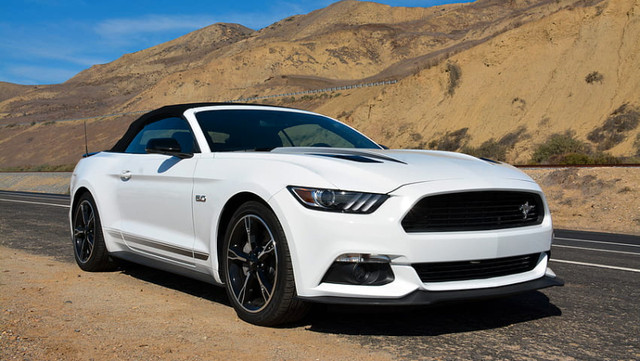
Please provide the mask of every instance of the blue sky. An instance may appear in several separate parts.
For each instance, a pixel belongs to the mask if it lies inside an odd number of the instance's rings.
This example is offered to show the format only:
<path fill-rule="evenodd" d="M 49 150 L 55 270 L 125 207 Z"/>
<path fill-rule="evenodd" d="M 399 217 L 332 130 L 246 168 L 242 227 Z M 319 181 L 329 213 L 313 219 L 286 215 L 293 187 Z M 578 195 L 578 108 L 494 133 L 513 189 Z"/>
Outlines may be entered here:
<path fill-rule="evenodd" d="M 238 23 L 257 30 L 292 15 L 304 14 L 327 6 L 336 1 L 328 0 L 238 0 L 234 1 L 200 0 L 127 0 L 0 0 L 0 81 L 24 84 L 49 84 L 63 82 L 92 65 L 110 62 L 125 54 L 144 49 L 170 40 L 208 25 L 219 22 Z M 376 2 L 397 6 L 425 7 L 448 3 L 464 2 L 462 0 L 377 0 Z"/>

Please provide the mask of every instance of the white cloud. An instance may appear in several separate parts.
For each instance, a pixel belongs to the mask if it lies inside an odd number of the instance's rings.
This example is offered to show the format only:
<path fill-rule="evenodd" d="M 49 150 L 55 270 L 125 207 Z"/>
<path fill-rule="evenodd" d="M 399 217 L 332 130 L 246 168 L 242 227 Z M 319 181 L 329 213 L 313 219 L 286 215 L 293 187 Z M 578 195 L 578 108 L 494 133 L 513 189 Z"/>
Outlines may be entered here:
<path fill-rule="evenodd" d="M 0 76 L 7 81 L 17 83 L 30 85 L 39 84 L 53 84 L 63 82 L 69 79 L 78 73 L 78 69 L 68 69 L 53 67 L 20 65 L 8 67 Z"/>
<path fill-rule="evenodd" d="M 41 59 L 40 61 L 46 60 L 78 65 L 84 67 L 88 67 L 92 65 L 103 63 L 107 61 L 105 57 L 88 55 L 87 53 L 89 49 L 82 47 L 77 47 L 62 43 L 42 43 L 41 46 L 26 46 L 21 49 L 22 55 L 29 60 L 34 59 Z"/>
<path fill-rule="evenodd" d="M 186 31 L 198 29 L 213 23 L 211 18 L 207 16 L 175 15 L 146 15 L 139 18 L 130 18 L 108 19 L 101 22 L 96 25 L 95 30 L 99 35 L 108 38 L 139 34 L 144 33 L 158 33 L 174 31 Z"/>

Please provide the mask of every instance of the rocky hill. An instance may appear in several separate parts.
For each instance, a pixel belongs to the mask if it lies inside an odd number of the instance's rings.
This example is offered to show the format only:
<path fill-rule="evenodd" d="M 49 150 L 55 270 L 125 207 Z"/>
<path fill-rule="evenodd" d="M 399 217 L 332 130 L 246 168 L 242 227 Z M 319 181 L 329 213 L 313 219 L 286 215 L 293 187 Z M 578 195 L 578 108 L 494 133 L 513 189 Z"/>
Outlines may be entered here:
<path fill-rule="evenodd" d="M 300 96 L 271 98 L 259 101 L 314 110 L 337 118 L 364 131 L 377 141 L 391 147 L 433 148 L 474 152 L 487 151 L 509 161 L 523 163 L 529 162 L 537 146 L 555 134 L 568 134 L 595 151 L 606 151 L 617 156 L 630 156 L 640 149 L 640 134 L 640 0 L 479 0 L 473 3 L 423 8 L 391 7 L 369 2 L 346 0 L 308 14 L 289 17 L 257 32 L 235 24 L 215 24 L 164 44 L 127 55 L 111 63 L 91 67 L 63 84 L 25 87 L 0 82 L 0 167 L 73 163 L 84 150 L 83 120 L 53 123 L 61 119 L 72 119 L 146 110 L 172 103 L 241 99 L 385 80 L 398 80 L 391 85 Z M 90 150 L 109 148 L 136 114 L 88 119 Z"/>

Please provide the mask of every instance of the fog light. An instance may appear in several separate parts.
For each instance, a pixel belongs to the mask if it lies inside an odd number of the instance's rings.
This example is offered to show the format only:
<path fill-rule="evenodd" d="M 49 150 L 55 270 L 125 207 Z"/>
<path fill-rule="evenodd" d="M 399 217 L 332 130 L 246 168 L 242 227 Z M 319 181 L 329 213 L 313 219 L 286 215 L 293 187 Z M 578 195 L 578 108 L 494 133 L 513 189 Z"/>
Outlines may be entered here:
<path fill-rule="evenodd" d="M 390 257 L 383 255 L 359 254 L 344 254 L 336 258 L 335 262 L 356 263 L 390 263 Z"/>
<path fill-rule="evenodd" d="M 394 276 L 390 266 L 390 258 L 387 256 L 363 254 L 345 254 L 338 257 L 328 270 L 323 278 L 322 282 L 342 284 L 359 285 L 382 285 L 390 283 L 394 280 Z"/>

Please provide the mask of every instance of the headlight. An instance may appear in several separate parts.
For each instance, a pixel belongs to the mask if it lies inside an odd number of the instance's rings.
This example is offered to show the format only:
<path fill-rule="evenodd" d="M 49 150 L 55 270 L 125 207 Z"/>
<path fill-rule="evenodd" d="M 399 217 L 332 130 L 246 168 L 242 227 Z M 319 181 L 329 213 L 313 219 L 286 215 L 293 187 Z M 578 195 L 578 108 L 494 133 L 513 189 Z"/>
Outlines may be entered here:
<path fill-rule="evenodd" d="M 382 194 L 355 192 L 326 189 L 321 189 L 291 186 L 287 188 L 303 206 L 312 209 L 335 212 L 368 214 L 374 212 L 389 196 Z"/>

